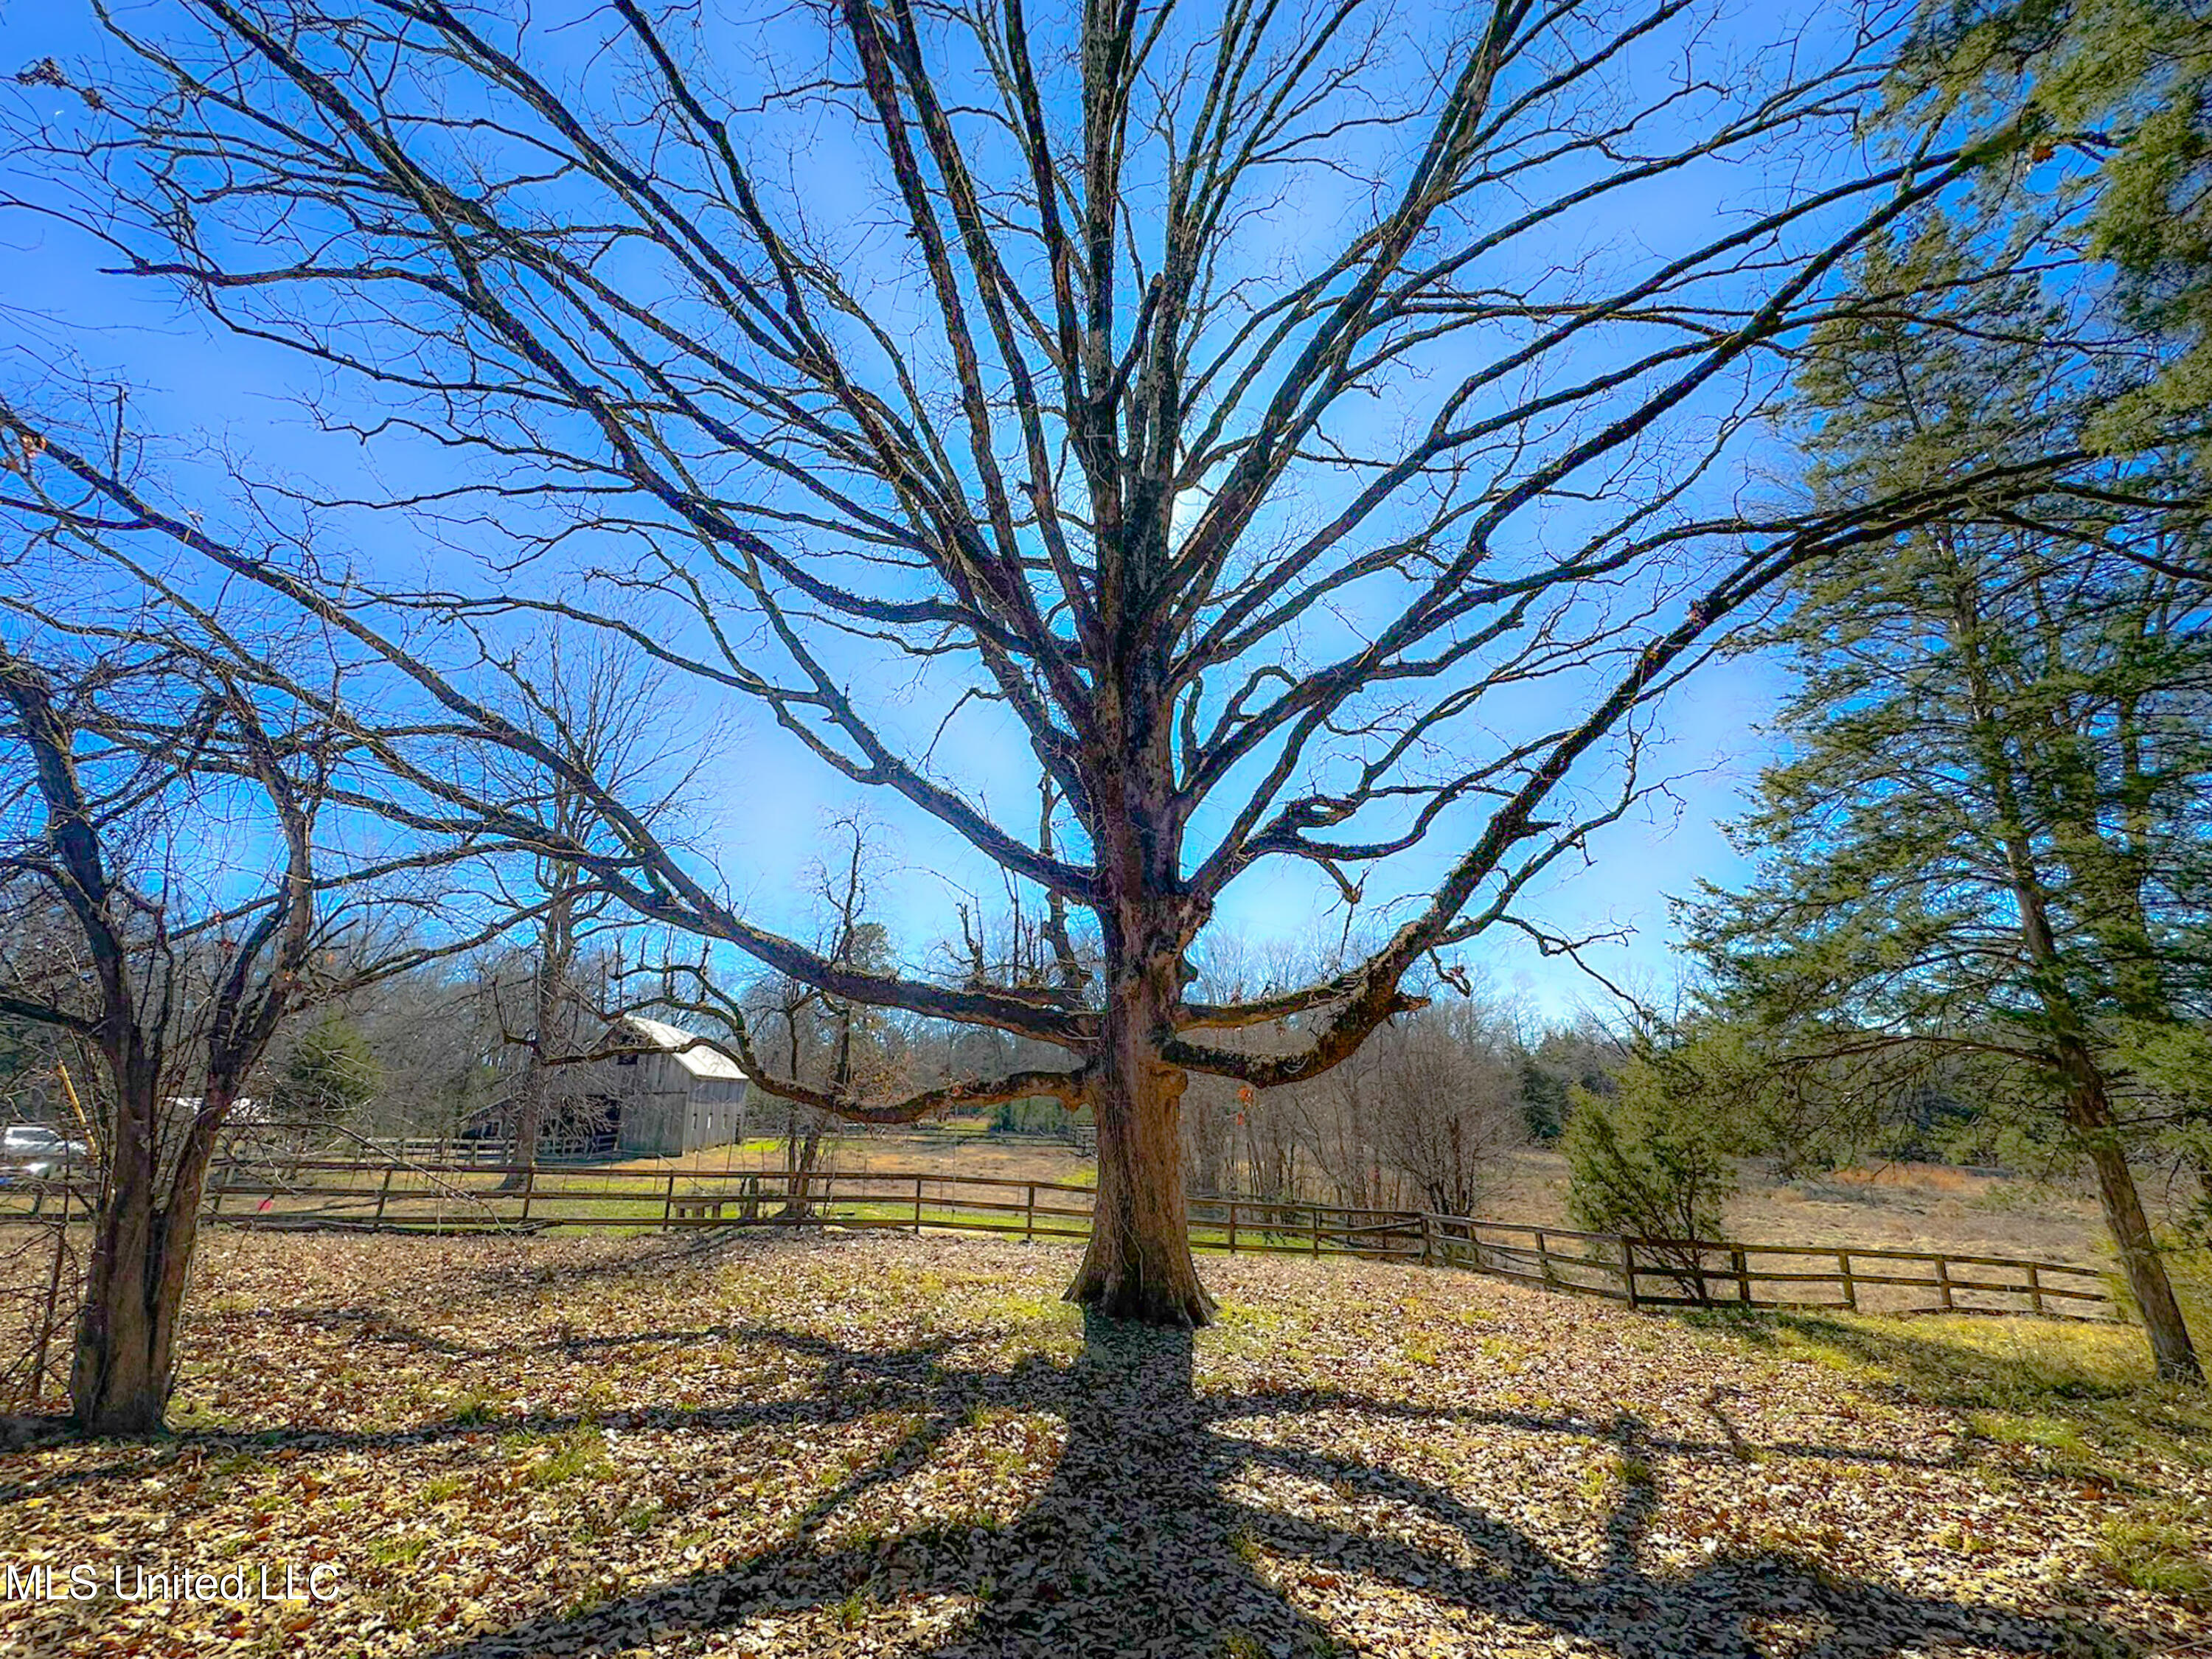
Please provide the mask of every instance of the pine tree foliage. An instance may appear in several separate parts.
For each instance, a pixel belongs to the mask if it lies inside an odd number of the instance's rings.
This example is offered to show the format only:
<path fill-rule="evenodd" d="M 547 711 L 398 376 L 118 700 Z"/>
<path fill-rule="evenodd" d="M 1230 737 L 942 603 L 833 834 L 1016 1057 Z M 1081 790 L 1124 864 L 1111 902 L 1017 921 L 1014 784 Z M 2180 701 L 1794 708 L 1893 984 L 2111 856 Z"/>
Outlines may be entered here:
<path fill-rule="evenodd" d="M 2020 116 L 2021 149 L 2014 159 L 2052 196 L 2085 203 L 2086 248 L 2113 265 L 2130 324 L 2165 347 L 2155 372 L 2118 392 L 2089 425 L 2096 441 L 2121 450 L 2179 425 L 2201 432 L 2212 395 L 2212 8 L 2203 0 L 1937 0 L 1927 8 L 1900 86 L 1907 109 L 1936 121 L 1964 106 L 1985 118 L 1994 108 Z"/>
<path fill-rule="evenodd" d="M 1766 773 L 1737 839 L 1759 866 L 1746 891 L 1709 896 L 1693 926 L 1727 1006 L 1753 1015 L 1774 1049 L 1867 1099 L 1898 1096 L 1937 1056 L 1971 1060 L 1976 1092 L 2053 1130 L 2095 1167 L 2130 1277 L 2164 1282 L 2128 1170 L 2143 1128 L 2179 1123 L 2186 1110 L 2143 1096 L 2129 1056 L 2203 1028 L 2212 1016 L 2205 786 L 2212 777 L 2212 647 L 2202 586 L 2175 573 L 2203 557 L 2194 515 L 2162 507 L 2185 459 L 2154 452 L 2112 461 L 2102 498 L 2029 502 L 1960 514 L 1808 572 L 1763 641 L 1784 648 L 1802 677 L 1779 722 L 1791 752 Z M 2100 363 L 2064 306 L 2028 278 L 1983 279 L 1972 237 L 1940 219 L 1869 257 L 1858 274 L 1862 305 L 1823 331 L 1802 380 L 1816 495 L 1841 500 L 2072 441 L 2102 404 Z M 1956 297 L 1940 318 L 1910 319 L 1882 302 L 1905 282 L 1947 287 Z M 2170 1370 L 2194 1370 L 2185 1334 L 2160 1346 Z"/>
<path fill-rule="evenodd" d="M 327 1011 L 300 1036 L 278 1068 L 272 1092 L 276 1116 L 287 1123 L 342 1124 L 352 1121 L 374 1102 L 381 1086 L 380 1067 L 365 1032 L 335 1009 Z"/>
<path fill-rule="evenodd" d="M 1645 1257 L 1676 1269 L 1686 1292 L 1701 1295 L 1703 1280 L 1692 1271 L 1701 1253 L 1667 1243 L 1723 1237 L 1723 1206 L 1737 1184 L 1737 1158 L 1751 1148 L 1740 1118 L 1715 1106 L 1731 1098 L 1747 1080 L 1747 1052 L 1733 1031 L 1720 1026 L 1678 1042 L 1641 1041 L 1626 1062 L 1610 1097 L 1577 1085 L 1560 1146 L 1570 1168 L 1569 1213 L 1577 1227 L 1647 1241 Z"/>

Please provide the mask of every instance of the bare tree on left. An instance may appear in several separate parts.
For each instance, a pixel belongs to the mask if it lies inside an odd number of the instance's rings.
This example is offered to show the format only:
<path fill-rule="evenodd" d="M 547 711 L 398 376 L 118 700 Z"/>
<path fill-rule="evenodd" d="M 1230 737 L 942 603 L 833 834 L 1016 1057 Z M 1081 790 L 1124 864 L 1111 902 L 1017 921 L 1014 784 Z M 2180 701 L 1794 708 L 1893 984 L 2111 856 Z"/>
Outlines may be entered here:
<path fill-rule="evenodd" d="M 73 1413 L 81 1427 L 100 1433 L 147 1432 L 161 1427 L 173 1379 L 176 1326 L 194 1249 L 202 1188 L 220 1130 L 286 1016 L 305 1000 L 310 961 L 328 938 L 329 916 L 318 907 L 313 845 L 325 755 L 312 733 L 278 727 L 246 690 L 156 645 L 31 659 L 17 641 L 0 641 L 0 902 L 13 917 L 40 913 L 49 925 L 9 933 L 0 951 L 0 1010 L 69 1033 L 90 1055 L 98 1081 L 100 1178 L 93 1252 L 70 1377 Z M 248 895 L 246 874 L 202 853 L 273 832 L 276 854 Z"/>
<path fill-rule="evenodd" d="M 349 839 L 337 823 L 361 762 L 341 731 L 315 709 L 274 689 L 277 668 L 312 676 L 313 640 L 257 634 L 243 613 L 219 624 L 196 600 L 106 547 L 98 525 L 70 513 L 11 466 L 23 483 L 0 489 L 0 509 L 21 533 L 0 571 L 0 1014 L 52 1030 L 81 1057 L 98 1173 L 92 1245 L 70 1368 L 72 1418 L 92 1434 L 150 1433 L 163 1426 L 208 1172 L 223 1132 L 289 1018 L 313 1005 L 454 952 L 471 950 L 529 915 L 495 907 L 458 924 L 421 926 L 465 845 Z"/>

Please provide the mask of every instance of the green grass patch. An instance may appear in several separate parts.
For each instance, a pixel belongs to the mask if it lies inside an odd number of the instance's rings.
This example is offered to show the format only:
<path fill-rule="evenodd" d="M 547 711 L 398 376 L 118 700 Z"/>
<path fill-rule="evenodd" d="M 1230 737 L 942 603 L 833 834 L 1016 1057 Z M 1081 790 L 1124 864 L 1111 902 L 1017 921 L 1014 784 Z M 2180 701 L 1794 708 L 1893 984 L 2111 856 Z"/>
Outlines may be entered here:
<path fill-rule="evenodd" d="M 2118 1521 L 2105 1526 L 2096 1548 L 2100 1565 L 2115 1579 L 2131 1589 L 2172 1597 L 2198 1606 L 2212 1604 L 2212 1553 L 2203 1540 L 2181 1526 L 2141 1521 Z"/>
<path fill-rule="evenodd" d="M 2101 1479 L 2124 1480 L 2128 1468 L 2164 1460 L 2212 1469 L 2212 1396 L 2158 1381 L 2143 1334 L 2136 1328 L 2027 1318 L 1912 1317 L 1784 1312 L 1752 1317 L 1687 1319 L 1717 1340 L 1743 1344 L 1850 1379 L 1869 1395 L 1890 1395 L 1957 1412 L 1972 1432 L 1997 1444 L 2029 1449 L 2058 1470 Z"/>
<path fill-rule="evenodd" d="M 375 1564 L 386 1566 L 402 1566 L 412 1565 L 428 1552 L 433 1540 L 428 1533 L 409 1533 L 379 1540 L 370 1547 L 369 1558 Z"/>
<path fill-rule="evenodd" d="M 532 1460 L 524 1469 L 523 1478 L 528 1485 L 543 1489 L 580 1480 L 598 1481 L 612 1477 L 617 1470 L 606 1456 L 604 1435 L 595 1428 L 578 1428 L 558 1437 Z M 524 1437 L 517 1450 L 533 1443 Z"/>
<path fill-rule="evenodd" d="M 487 1393 L 471 1392 L 461 1396 L 454 1401 L 448 1415 L 453 1424 L 463 1428 L 487 1426 L 495 1423 L 507 1413 L 507 1403 L 496 1396 Z"/>

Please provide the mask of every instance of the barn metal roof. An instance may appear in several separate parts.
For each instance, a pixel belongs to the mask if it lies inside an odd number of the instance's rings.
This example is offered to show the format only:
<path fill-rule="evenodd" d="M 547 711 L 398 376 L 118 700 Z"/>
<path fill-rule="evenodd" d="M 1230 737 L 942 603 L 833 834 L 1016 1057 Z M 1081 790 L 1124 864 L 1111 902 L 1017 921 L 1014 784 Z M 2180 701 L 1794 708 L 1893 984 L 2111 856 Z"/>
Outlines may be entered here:
<path fill-rule="evenodd" d="M 688 1072 L 701 1078 L 742 1081 L 747 1077 L 736 1062 L 696 1034 L 668 1024 L 637 1015 L 628 1015 L 623 1022 L 645 1041 L 668 1052 Z"/>

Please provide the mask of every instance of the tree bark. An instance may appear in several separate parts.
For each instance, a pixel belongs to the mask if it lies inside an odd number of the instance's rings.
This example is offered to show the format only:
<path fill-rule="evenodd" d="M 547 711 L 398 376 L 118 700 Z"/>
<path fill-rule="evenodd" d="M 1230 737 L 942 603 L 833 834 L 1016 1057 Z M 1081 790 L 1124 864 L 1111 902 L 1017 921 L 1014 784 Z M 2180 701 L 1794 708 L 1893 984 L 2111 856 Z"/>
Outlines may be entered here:
<path fill-rule="evenodd" d="M 519 1091 L 513 1142 L 507 1159 L 510 1168 L 500 1182 L 498 1190 L 504 1192 L 519 1188 L 526 1177 L 523 1172 L 537 1158 L 546 1091 L 546 1071 L 533 1056 L 526 1066 Z"/>
<path fill-rule="evenodd" d="M 2061 1058 L 2067 1082 L 2066 1109 L 2069 1124 L 2084 1142 L 2096 1174 L 2104 1216 L 2119 1252 L 2124 1274 L 2147 1329 L 2160 1377 L 2169 1381 L 2203 1383 L 2206 1377 L 2146 1213 L 2114 1120 L 2102 1075 L 2082 1047 L 2071 1042 L 2062 1044 Z"/>
<path fill-rule="evenodd" d="M 789 1108 L 785 1140 L 786 1168 L 786 1200 L 777 1218 L 804 1222 L 811 1213 L 812 1177 L 818 1163 L 824 1124 L 820 1112 L 809 1111 L 803 1127 L 799 1119 L 800 1108 L 794 1104 Z"/>
<path fill-rule="evenodd" d="M 1188 1080 L 1186 1072 L 1163 1060 L 1161 1046 L 1178 967 L 1171 956 L 1149 964 L 1125 983 L 1113 978 L 1104 1023 L 1104 1042 L 1090 1098 L 1097 1127 L 1098 1176 L 1091 1235 L 1085 1259 L 1065 1297 L 1104 1316 L 1159 1326 L 1194 1328 L 1209 1324 L 1216 1305 L 1200 1281 L 1189 1246 L 1180 1127 L 1181 1102 Z"/>
<path fill-rule="evenodd" d="M 2151 1344 L 2157 1370 L 2166 1379 L 2203 1383 L 2204 1374 L 2141 1200 L 2111 1107 L 2106 1078 L 2089 1045 L 2088 1026 L 2069 987 L 2043 880 L 2026 827 L 2021 792 L 1996 718 L 1996 702 L 1981 659 L 1981 621 L 1970 590 L 1962 583 L 1954 592 L 1955 637 L 1966 656 L 1977 740 L 2021 916 L 2021 939 L 2034 972 L 2034 988 L 2053 1030 L 2051 1054 L 2063 1082 L 2065 1121 L 2090 1156 L 2098 1180 L 2101 1207 Z"/>
<path fill-rule="evenodd" d="M 103 1218 L 78 1328 L 71 1376 L 72 1413 L 77 1426 L 92 1434 L 120 1436 L 152 1434 L 161 1428 L 172 1374 L 171 1338 L 175 1309 L 161 1307 L 158 1287 L 164 1274 L 153 1243 L 161 1231 L 149 1205 L 137 1205 L 132 1214 L 113 1212 Z"/>
<path fill-rule="evenodd" d="M 135 1436 L 156 1433 L 161 1429 L 173 1370 L 171 1344 L 174 1310 L 161 1308 L 155 1289 L 161 1269 L 146 1251 L 125 1247 L 88 1284 L 88 1297 L 78 1334 L 71 1378 L 72 1414 L 78 1427 L 95 1436 Z"/>
<path fill-rule="evenodd" d="M 519 1188 L 527 1178 L 526 1170 L 537 1160 L 546 1108 L 550 1093 L 551 1059 L 568 1051 L 564 1025 L 565 996 L 575 953 L 571 890 L 575 882 L 573 872 L 556 871 L 547 878 L 555 893 L 540 927 L 538 954 L 533 983 L 532 1032 L 517 1108 L 509 1173 L 501 1179 L 500 1191 Z"/>
<path fill-rule="evenodd" d="M 173 1374 L 173 1338 L 196 1231 L 196 1213 L 181 1231 L 159 1204 L 153 1149 L 139 1125 L 151 1120 L 134 1114 L 117 1147 L 115 1163 L 104 1186 L 74 1351 L 70 1386 L 73 1419 L 80 1429 L 95 1435 L 134 1436 L 161 1431 Z M 189 1195 L 195 1212 L 199 1188 L 195 1179 Z"/>

